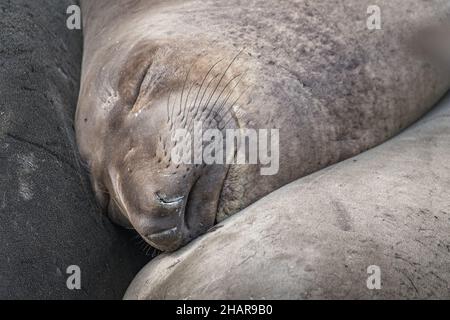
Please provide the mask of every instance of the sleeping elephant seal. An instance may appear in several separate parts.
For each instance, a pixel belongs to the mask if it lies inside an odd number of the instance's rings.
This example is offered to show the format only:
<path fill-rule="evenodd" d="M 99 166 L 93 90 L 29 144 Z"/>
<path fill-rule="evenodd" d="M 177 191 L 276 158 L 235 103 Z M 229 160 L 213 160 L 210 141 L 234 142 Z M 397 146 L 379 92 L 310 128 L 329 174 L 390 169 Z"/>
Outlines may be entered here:
<path fill-rule="evenodd" d="M 81 1 L 84 20 L 84 54 L 81 87 L 76 118 L 77 141 L 82 155 L 90 169 L 97 198 L 113 220 L 126 227 L 136 229 L 147 242 L 161 250 L 173 250 L 208 230 L 217 222 L 245 207 L 286 183 L 359 153 L 384 141 L 422 116 L 450 86 L 449 74 L 438 60 L 416 52 L 413 39 L 425 28 L 449 18 L 450 4 L 445 0 L 423 1 L 415 0 L 377 1 L 381 11 L 381 30 L 368 30 L 367 10 L 373 1 L 364 0 L 338 1 L 217 1 L 110 1 Z M 261 174 L 267 163 L 236 165 L 232 163 L 177 163 L 172 157 L 177 140 L 173 139 L 179 129 L 195 134 L 196 121 L 208 129 L 218 129 L 226 137 L 225 130 L 278 130 L 279 140 L 267 147 L 268 154 L 278 150 L 278 168 L 269 175 Z M 213 142 L 206 139 L 201 146 Z M 242 142 L 234 151 L 247 144 Z"/>

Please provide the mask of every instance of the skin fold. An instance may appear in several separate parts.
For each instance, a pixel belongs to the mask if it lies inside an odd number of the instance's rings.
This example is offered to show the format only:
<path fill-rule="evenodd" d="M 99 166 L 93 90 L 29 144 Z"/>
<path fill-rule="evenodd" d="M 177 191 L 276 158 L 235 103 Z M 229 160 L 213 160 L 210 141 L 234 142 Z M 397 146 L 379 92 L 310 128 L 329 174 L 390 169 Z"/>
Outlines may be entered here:
<path fill-rule="evenodd" d="M 366 24 L 369 1 L 261 1 L 137 1 L 82 1 L 84 48 L 81 86 L 76 117 L 77 142 L 82 156 L 90 170 L 92 183 L 98 201 L 116 223 L 135 229 L 149 244 L 163 251 L 173 251 L 211 228 L 216 223 L 246 207 L 267 194 L 292 181 L 378 145 L 408 126 L 424 114 L 450 87 L 447 61 L 432 50 L 424 50 L 419 35 L 441 27 L 450 17 L 450 4 L 446 1 L 380 1 L 382 29 L 369 31 Z M 173 139 L 176 129 L 194 130 L 194 122 L 202 120 L 204 128 L 227 129 L 279 129 L 279 171 L 273 175 L 261 175 L 261 165 L 176 164 L 171 152 L 176 145 Z M 446 33 L 435 33 L 439 39 L 445 39 Z"/>

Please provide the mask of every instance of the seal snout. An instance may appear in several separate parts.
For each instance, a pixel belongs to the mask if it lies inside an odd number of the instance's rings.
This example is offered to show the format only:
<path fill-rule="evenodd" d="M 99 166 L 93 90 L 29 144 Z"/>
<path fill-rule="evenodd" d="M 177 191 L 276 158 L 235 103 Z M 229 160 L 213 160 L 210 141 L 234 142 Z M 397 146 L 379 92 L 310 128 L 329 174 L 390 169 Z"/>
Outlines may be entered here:
<path fill-rule="evenodd" d="M 136 228 L 146 241 L 153 246 L 163 251 L 172 251 L 178 248 L 181 244 L 183 239 L 184 221 L 184 216 L 186 197 L 181 195 L 168 195 L 162 191 L 158 191 L 148 198 L 149 202 L 145 207 L 147 209 L 141 212 L 138 224 Z"/>

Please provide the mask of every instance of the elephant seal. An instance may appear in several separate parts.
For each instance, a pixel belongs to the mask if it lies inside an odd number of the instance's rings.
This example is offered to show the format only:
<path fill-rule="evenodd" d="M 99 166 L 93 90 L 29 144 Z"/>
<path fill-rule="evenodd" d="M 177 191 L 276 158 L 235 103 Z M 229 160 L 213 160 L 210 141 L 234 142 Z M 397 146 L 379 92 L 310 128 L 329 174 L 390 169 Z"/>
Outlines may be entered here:
<path fill-rule="evenodd" d="M 373 3 L 367 0 L 335 1 L 226 1 L 111 1 L 82 1 L 84 37 L 84 53 L 81 84 L 76 120 L 77 140 L 81 154 L 91 171 L 91 178 L 98 200 L 115 222 L 137 231 L 151 245 L 163 251 L 174 250 L 206 231 L 220 221 L 287 183 L 368 149 L 386 140 L 422 116 L 450 88 L 449 74 L 437 60 L 416 53 L 411 39 L 427 26 L 448 19 L 450 4 L 445 0 L 423 1 L 378 1 L 382 24 L 380 30 L 370 30 L 367 25 L 367 9 Z M 174 131 L 180 128 L 193 132 L 193 122 L 200 119 L 207 128 L 224 130 L 269 129 L 279 130 L 279 170 L 274 175 L 261 175 L 263 165 L 203 164 L 175 164 L 172 158 Z"/>

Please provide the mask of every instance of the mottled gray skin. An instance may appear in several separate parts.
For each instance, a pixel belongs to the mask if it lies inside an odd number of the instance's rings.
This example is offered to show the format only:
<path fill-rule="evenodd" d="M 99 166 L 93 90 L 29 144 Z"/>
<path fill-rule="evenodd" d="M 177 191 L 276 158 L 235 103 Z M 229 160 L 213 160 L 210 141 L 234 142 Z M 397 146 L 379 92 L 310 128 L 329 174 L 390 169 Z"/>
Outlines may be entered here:
<path fill-rule="evenodd" d="M 174 253 L 160 255 L 146 266 L 132 282 L 125 295 L 125 299 L 450 299 L 450 199 L 448 191 L 450 187 L 450 124 L 450 93 L 439 107 L 418 123 L 391 140 L 358 156 L 298 180 L 270 194 L 217 226 L 217 230 L 202 237 Z M 368 272 L 368 267 L 374 265 L 380 268 L 381 290 L 369 290 L 366 283 L 373 271 Z"/>
<path fill-rule="evenodd" d="M 114 221 L 138 231 L 148 243 L 162 250 L 173 250 L 208 230 L 212 226 L 286 183 L 357 154 L 384 141 L 422 116 L 450 86 L 449 75 L 438 60 L 419 53 L 414 38 L 427 27 L 449 19 L 450 4 L 444 0 L 424 1 L 415 0 L 377 1 L 382 11 L 382 29 L 370 31 L 366 28 L 367 8 L 374 1 L 261 1 L 101 1 L 82 1 L 85 40 L 82 81 L 76 120 L 77 139 L 82 156 L 89 165 L 97 197 Z M 172 135 L 176 128 L 191 128 L 192 121 L 203 118 L 212 127 L 280 129 L 280 169 L 277 175 L 262 176 L 258 165 L 177 166 L 171 161 Z"/>

